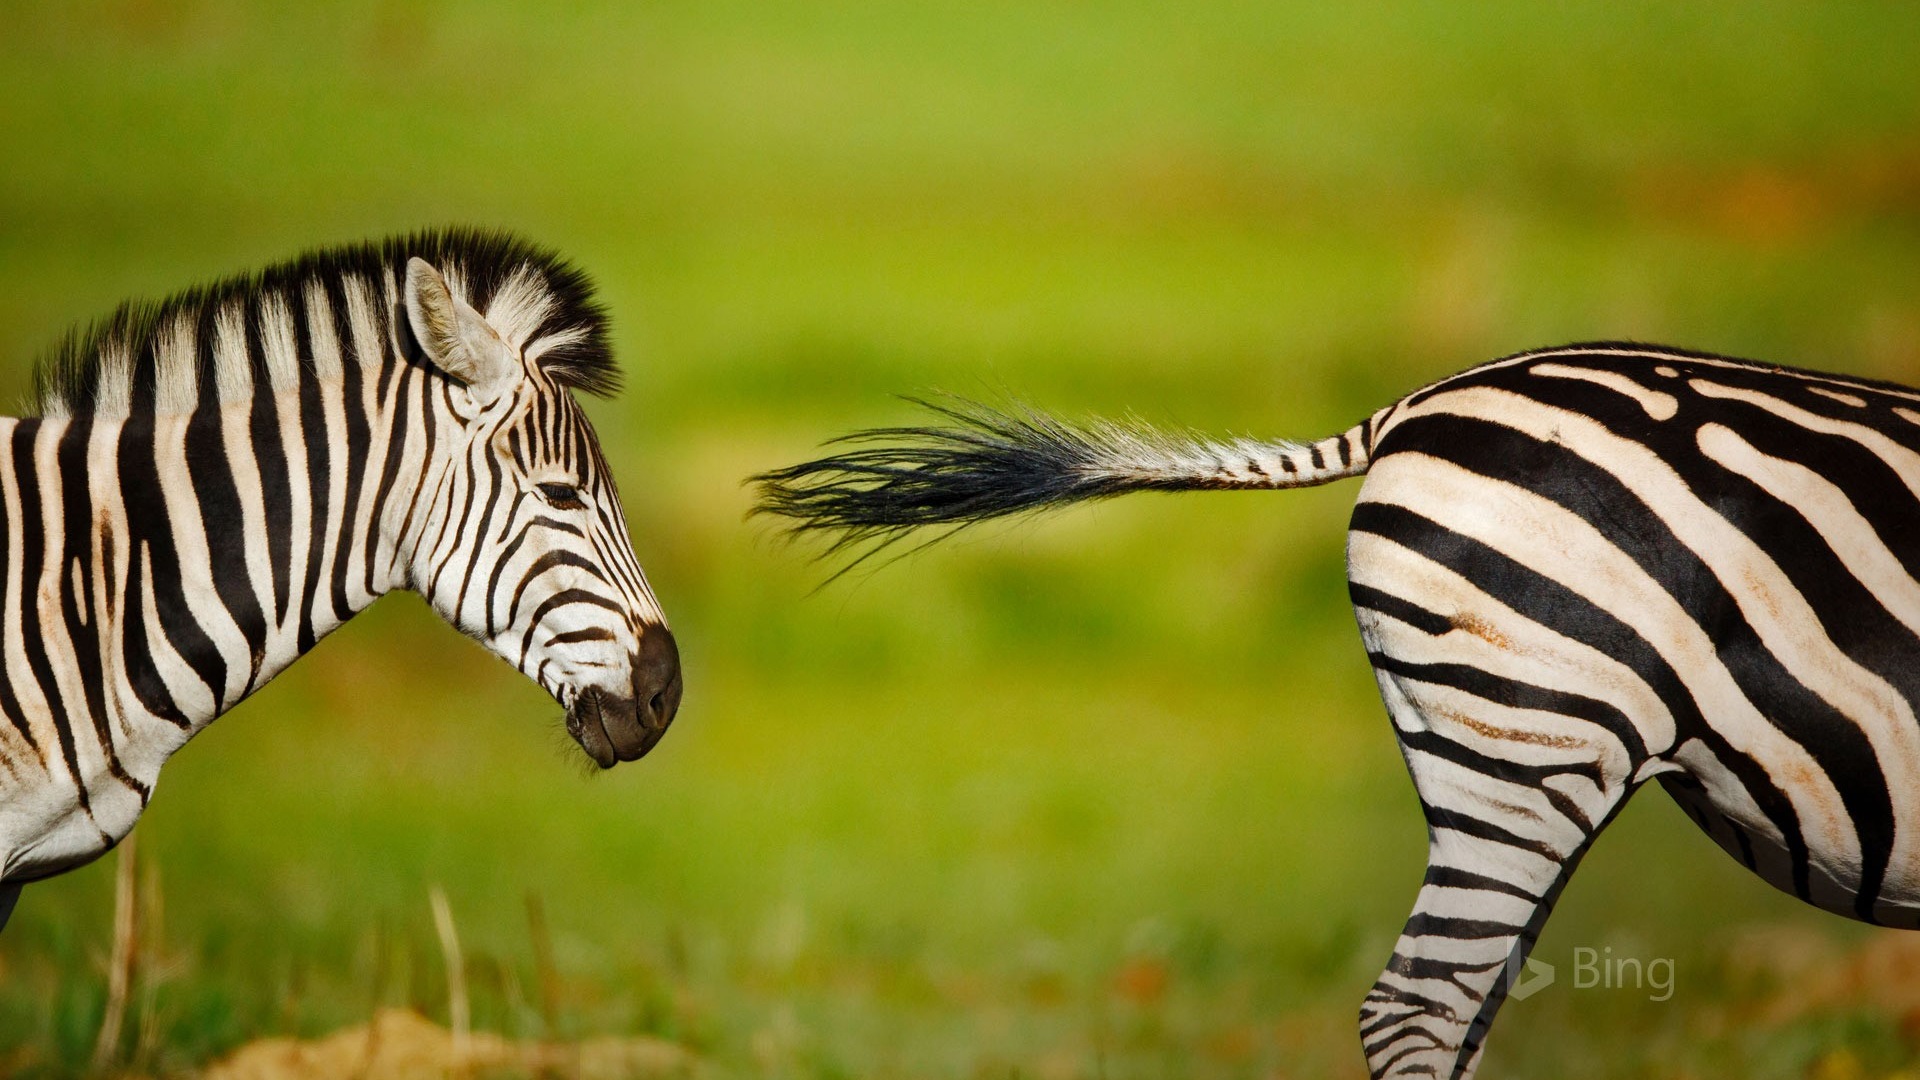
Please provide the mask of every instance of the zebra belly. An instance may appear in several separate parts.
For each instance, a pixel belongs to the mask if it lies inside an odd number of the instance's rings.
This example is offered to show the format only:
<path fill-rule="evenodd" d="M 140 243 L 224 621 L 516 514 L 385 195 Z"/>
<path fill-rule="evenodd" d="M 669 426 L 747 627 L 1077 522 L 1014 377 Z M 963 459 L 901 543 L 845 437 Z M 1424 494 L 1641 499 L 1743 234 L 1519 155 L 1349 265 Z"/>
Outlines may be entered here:
<path fill-rule="evenodd" d="M 1674 758 L 1685 763 L 1685 771 L 1661 774 L 1662 786 L 1695 824 L 1732 857 L 1769 884 L 1822 909 L 1854 919 L 1905 929 L 1920 929 L 1920 870 L 1909 860 L 1890 859 L 1873 890 L 1871 904 L 1861 901 L 1867 886 L 1858 844 L 1826 844 L 1793 835 L 1758 808 L 1746 785 L 1729 776 L 1725 767 L 1699 744 L 1680 747 Z M 1899 831 L 1909 836 L 1920 823 L 1900 822 Z"/>

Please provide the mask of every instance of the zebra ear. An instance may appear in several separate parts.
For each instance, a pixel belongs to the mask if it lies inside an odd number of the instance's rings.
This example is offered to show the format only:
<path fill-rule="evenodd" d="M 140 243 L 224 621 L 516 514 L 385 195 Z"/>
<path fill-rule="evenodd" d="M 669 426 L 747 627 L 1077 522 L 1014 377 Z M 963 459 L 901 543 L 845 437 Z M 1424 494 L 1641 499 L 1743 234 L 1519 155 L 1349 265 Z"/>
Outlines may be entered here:
<path fill-rule="evenodd" d="M 408 261 L 404 301 L 414 335 L 429 361 L 469 390 L 482 405 L 492 401 L 507 389 L 520 373 L 519 364 L 497 333 L 473 307 L 452 294 L 439 270 L 417 256 Z"/>

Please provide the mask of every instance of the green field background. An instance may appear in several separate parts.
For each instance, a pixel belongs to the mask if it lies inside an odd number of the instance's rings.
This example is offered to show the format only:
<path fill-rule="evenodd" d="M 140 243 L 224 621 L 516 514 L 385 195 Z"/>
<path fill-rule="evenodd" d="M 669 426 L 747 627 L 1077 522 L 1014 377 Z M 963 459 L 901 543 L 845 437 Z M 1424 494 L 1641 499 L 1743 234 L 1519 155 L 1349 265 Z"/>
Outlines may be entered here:
<path fill-rule="evenodd" d="M 682 642 L 687 697 L 672 734 L 644 761 L 594 776 L 542 693 L 402 595 L 378 605 L 179 754 L 139 829 L 148 930 L 121 1063 L 142 1075 L 182 1075 L 261 1036 L 326 1034 L 403 1004 L 445 1023 L 448 994 L 427 896 L 442 887 L 466 948 L 476 1026 L 526 1040 L 651 1033 L 690 1047 L 704 1076 L 794 1078 L 1359 1077 L 1353 1018 L 1414 897 L 1425 834 L 1344 599 L 1342 536 L 1354 485 L 1282 494 L 1147 496 L 976 533 L 811 592 L 831 572 L 746 515 L 745 475 L 799 459 L 838 431 L 913 418 L 898 392 L 1012 393 L 1073 415 L 1132 411 L 1154 422 L 1281 438 L 1326 435 L 1423 382 L 1516 349 L 1593 338 L 1639 339 L 1920 382 L 1920 10 L 1904 4 L 1385 4 L 929 2 L 291 5 L 92 0 L 6 5 L 0 44 L 0 398 L 19 400 L 40 349 L 111 306 L 332 243 L 449 222 L 508 227 L 562 251 L 594 275 L 613 314 L 627 392 L 588 404 L 622 488 L 637 550 Z M 1657 792 L 1646 792 L 1594 850 L 1535 954 L 1561 968 L 1560 984 L 1504 1010 L 1482 1073 L 1491 1077 L 1886 1077 L 1910 1066 L 1920 1013 L 1832 975 L 1903 942 L 1797 905 L 1728 861 Z M 0 944 L 0 1073 L 65 1077 L 85 1070 L 104 1006 L 113 858 L 27 891 Z M 1579 948 L 1675 962 L 1673 995 L 1572 985 Z M 545 911 L 558 980 L 539 979 L 528 904 Z"/>

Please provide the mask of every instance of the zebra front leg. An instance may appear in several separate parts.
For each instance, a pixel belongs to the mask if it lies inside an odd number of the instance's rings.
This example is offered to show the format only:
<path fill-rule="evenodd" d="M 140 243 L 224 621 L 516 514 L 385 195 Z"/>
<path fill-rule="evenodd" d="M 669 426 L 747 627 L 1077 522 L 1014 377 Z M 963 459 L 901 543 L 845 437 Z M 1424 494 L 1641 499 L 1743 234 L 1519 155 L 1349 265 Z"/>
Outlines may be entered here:
<path fill-rule="evenodd" d="M 1589 844 L 1625 801 L 1626 787 L 1601 782 L 1599 769 L 1529 766 L 1492 757 L 1432 730 L 1401 730 L 1402 745 L 1429 823 L 1430 847 L 1424 883 L 1390 961 L 1359 1012 L 1362 1044 L 1373 1077 L 1435 1077 L 1465 1080 L 1475 1071 L 1490 1023 L 1522 969 L 1559 893 Z M 1484 732 L 1492 726 L 1452 717 Z"/>

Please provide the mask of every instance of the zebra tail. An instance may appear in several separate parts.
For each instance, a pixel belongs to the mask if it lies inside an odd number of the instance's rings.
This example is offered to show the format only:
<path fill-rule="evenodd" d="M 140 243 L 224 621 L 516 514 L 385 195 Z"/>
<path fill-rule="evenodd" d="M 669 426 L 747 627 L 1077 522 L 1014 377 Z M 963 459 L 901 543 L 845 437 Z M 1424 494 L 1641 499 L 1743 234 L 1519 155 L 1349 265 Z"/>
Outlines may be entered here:
<path fill-rule="evenodd" d="M 1142 491 L 1249 490 L 1313 486 L 1366 472 L 1373 419 L 1343 433 L 1312 443 L 1211 438 L 1160 431 L 1136 420 L 1071 423 L 1027 406 L 996 407 L 956 398 L 938 402 L 909 399 L 948 420 L 949 424 L 868 429 L 836 439 L 828 446 L 846 446 L 842 452 L 754 476 L 758 498 L 753 512 L 788 518 L 790 534 L 824 533 L 833 536 L 830 552 L 873 541 L 875 551 L 924 526 L 957 528 L 1024 512 Z"/>

